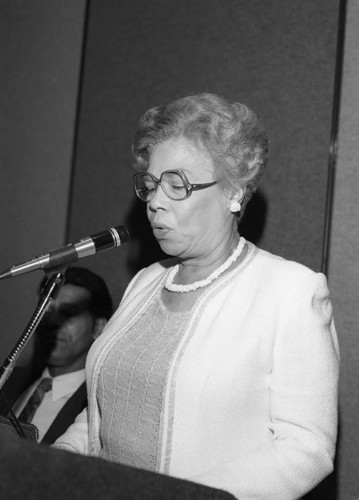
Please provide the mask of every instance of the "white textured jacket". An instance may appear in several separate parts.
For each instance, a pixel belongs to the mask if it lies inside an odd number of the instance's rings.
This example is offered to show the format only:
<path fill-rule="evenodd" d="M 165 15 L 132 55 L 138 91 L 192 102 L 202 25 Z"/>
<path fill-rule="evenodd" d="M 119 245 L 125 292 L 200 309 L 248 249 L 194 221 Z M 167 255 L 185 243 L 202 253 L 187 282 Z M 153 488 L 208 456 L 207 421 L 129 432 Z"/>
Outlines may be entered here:
<path fill-rule="evenodd" d="M 172 362 L 162 414 L 161 459 L 160 472 L 228 491 L 240 499 L 297 499 L 310 490 L 332 471 L 337 429 L 337 389 L 339 365 L 338 347 L 326 277 L 297 263 L 274 256 L 248 243 L 249 251 L 241 264 L 209 287 L 198 299 L 185 336 Z M 101 446 L 99 435 L 100 414 L 98 410 L 96 394 L 98 377 L 104 359 L 117 336 L 129 329 L 146 310 L 164 281 L 169 270 L 167 262 L 152 265 L 138 273 L 130 284 L 118 309 L 90 351 L 87 362 L 87 375 L 89 406 L 63 436 L 58 439 L 55 446 L 84 454 L 99 455 Z"/>

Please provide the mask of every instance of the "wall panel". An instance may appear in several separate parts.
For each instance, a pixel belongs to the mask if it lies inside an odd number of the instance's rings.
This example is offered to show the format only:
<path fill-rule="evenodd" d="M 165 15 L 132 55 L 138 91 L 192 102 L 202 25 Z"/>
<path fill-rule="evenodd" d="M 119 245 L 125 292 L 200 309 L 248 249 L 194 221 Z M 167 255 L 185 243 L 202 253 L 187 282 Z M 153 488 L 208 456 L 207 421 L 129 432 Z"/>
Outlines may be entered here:
<path fill-rule="evenodd" d="M 85 1 L 57 0 L 2 0 L 0 12 L 0 102 L 0 224 L 2 239 L 0 247 L 0 270 L 43 253 L 64 243 L 68 209 L 68 201 L 72 154 L 84 21 Z M 43 274 L 36 273 L 11 280 L 1 280 L 0 285 L 0 313 L 1 323 L 0 350 L 1 362 L 7 356 L 27 324 L 36 304 L 36 288 Z"/>
<path fill-rule="evenodd" d="M 349 0 L 347 8 L 344 66 L 343 71 L 337 164 L 336 168 L 331 240 L 329 258 L 329 279 L 332 292 L 341 353 L 340 402 L 340 427 L 338 461 L 338 484 L 340 500 L 359 499 L 359 458 L 358 447 L 359 423 L 359 399 L 358 392 L 359 370 L 359 310 L 358 306 L 359 292 L 359 271 L 358 260 L 359 238 L 359 156 L 358 152 L 359 132 L 359 0 Z"/>

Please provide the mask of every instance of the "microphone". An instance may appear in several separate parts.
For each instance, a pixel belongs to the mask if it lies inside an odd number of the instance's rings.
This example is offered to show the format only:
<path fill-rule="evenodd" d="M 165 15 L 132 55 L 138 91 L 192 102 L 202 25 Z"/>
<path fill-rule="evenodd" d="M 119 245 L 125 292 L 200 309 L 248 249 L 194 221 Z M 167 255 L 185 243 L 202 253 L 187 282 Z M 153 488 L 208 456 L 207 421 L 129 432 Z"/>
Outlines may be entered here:
<path fill-rule="evenodd" d="M 0 279 L 10 278 L 40 269 L 48 270 L 61 267 L 67 265 L 80 259 L 103 251 L 109 249 L 117 247 L 128 241 L 130 237 L 128 230 L 125 226 L 119 225 L 68 244 L 60 248 L 56 249 L 25 262 L 14 266 L 6 270 L 0 274 Z"/>

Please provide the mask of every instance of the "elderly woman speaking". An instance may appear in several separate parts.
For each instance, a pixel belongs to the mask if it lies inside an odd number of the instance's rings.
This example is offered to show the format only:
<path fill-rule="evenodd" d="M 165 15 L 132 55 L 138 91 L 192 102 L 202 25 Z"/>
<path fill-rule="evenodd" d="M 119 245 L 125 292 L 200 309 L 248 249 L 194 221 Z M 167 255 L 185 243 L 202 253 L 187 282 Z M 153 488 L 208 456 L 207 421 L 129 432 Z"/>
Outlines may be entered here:
<path fill-rule="evenodd" d="M 161 249 L 172 258 L 154 264 L 140 271 L 130 283 L 117 311 L 89 353 L 87 364 L 89 406 L 55 445 L 61 448 L 98 456 L 128 465 L 183 478 L 227 491 L 240 499 L 296 499 L 309 491 L 332 471 L 337 426 L 338 347 L 326 277 L 298 263 L 289 261 L 259 249 L 238 234 L 238 220 L 261 179 L 267 162 L 269 140 L 255 113 L 240 103 L 231 104 L 216 95 L 200 94 L 178 99 L 166 106 L 153 108 L 145 113 L 134 136 L 133 150 L 138 172 L 134 177 L 135 193 L 146 205 L 148 218 Z"/>

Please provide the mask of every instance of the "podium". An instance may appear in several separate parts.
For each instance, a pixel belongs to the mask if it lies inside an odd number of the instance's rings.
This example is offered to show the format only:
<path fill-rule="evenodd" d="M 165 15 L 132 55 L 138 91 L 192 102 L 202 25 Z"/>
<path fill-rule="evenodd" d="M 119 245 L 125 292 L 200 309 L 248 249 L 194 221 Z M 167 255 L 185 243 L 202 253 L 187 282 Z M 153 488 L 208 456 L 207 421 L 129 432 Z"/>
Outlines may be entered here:
<path fill-rule="evenodd" d="M 10 500 L 21 500 L 25 498 L 31 500 L 62 500 L 66 498 L 76 500 L 188 500 L 234 500 L 233 496 L 226 492 L 183 480 L 111 462 L 95 457 L 89 457 L 51 448 L 46 445 L 41 444 L 17 437 L 4 426 L 0 426 L 0 498 Z"/>

